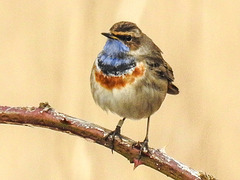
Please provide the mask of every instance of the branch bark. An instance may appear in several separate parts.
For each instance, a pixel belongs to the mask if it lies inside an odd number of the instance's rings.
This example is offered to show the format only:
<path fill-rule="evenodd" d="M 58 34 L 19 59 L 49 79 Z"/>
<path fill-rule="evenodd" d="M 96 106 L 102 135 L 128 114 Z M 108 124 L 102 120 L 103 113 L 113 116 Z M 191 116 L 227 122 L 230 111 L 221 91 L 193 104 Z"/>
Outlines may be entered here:
<path fill-rule="evenodd" d="M 5 124 L 24 125 L 28 126 L 28 125 L 46 128 L 71 134 L 79 136 L 91 141 L 99 144 L 108 148 L 111 148 L 111 140 L 103 138 L 111 131 L 107 129 L 95 124 L 76 118 L 58 112 L 51 107 L 50 107 L 48 103 L 40 103 L 39 107 L 16 107 L 0 106 L 0 123 Z M 139 152 L 139 147 L 131 145 L 136 144 L 135 141 L 127 137 L 123 136 L 121 140 L 117 138 L 114 142 L 115 151 L 128 159 L 132 163 L 134 163 L 134 168 L 141 164 L 148 166 L 174 179 L 179 180 L 215 180 L 212 176 L 196 171 L 181 163 L 166 154 L 164 150 L 149 148 L 149 153 L 145 154 L 140 160 L 138 160 Z"/>

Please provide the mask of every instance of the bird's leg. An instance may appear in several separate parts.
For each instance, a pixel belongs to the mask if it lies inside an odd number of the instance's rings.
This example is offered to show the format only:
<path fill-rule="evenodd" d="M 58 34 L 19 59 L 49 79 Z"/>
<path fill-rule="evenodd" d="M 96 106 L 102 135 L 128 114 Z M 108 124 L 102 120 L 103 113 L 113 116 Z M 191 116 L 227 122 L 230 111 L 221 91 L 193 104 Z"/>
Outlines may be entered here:
<path fill-rule="evenodd" d="M 120 135 L 121 129 L 121 128 L 126 118 L 124 118 L 120 120 L 119 121 L 114 131 L 112 131 L 108 134 L 106 135 L 105 139 L 107 140 L 110 136 L 112 137 L 111 148 L 112 153 L 113 153 L 115 140 L 115 136 L 117 136 L 121 139 L 119 140 L 122 140 L 121 133 Z"/>
<path fill-rule="evenodd" d="M 148 152 L 149 150 L 148 143 L 149 139 L 148 138 L 149 129 L 150 119 L 150 115 L 147 120 L 147 126 L 146 135 L 144 140 L 141 144 L 140 153 L 140 157 L 138 158 L 141 158 L 142 152 Z"/>
<path fill-rule="evenodd" d="M 135 144 L 132 145 L 135 146 L 140 147 L 139 156 L 138 160 L 139 159 L 140 160 L 143 154 L 144 153 L 148 153 L 149 151 L 148 141 L 149 141 L 148 137 L 149 129 L 150 119 L 150 115 L 147 120 L 147 127 L 146 134 L 145 138 L 143 142 L 139 142 Z"/>

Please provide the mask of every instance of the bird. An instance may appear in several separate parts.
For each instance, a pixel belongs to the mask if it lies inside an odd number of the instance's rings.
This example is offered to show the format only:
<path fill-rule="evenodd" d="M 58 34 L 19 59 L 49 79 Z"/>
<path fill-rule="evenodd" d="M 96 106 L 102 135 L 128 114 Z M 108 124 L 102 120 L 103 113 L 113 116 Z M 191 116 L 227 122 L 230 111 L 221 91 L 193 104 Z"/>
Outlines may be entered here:
<path fill-rule="evenodd" d="M 107 33 L 100 33 L 107 38 L 106 44 L 98 55 L 93 64 L 90 79 L 91 92 L 95 103 L 101 107 L 105 111 L 109 111 L 118 115 L 122 118 L 118 123 L 115 130 L 106 135 L 106 140 L 111 136 L 112 140 L 112 144 L 111 148 L 113 153 L 115 137 L 118 136 L 122 141 L 121 128 L 126 119 L 138 120 L 147 118 L 147 126 L 145 138 L 140 144 L 140 148 L 139 157 L 148 152 L 149 150 L 148 144 L 149 140 L 148 136 L 150 123 L 150 116 L 156 112 L 160 107 L 165 98 L 166 94 L 170 94 L 175 95 L 179 94 L 179 89 L 173 84 L 174 78 L 173 71 L 169 64 L 163 59 L 162 52 L 154 42 L 145 34 L 141 30 L 134 22 L 122 21 L 114 24 Z"/>

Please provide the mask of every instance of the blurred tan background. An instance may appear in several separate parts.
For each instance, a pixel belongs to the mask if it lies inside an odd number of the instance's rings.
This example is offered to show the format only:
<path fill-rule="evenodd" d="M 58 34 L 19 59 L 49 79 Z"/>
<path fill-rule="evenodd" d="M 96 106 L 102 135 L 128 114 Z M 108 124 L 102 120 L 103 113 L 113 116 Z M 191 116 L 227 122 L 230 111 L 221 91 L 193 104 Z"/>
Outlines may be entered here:
<path fill-rule="evenodd" d="M 91 96 L 89 84 L 89 77 L 93 61 L 101 50 L 106 40 L 100 33 L 107 32 L 114 23 L 123 20 L 135 22 L 161 49 L 164 53 L 164 57 L 174 70 L 175 78 L 175 83 L 180 89 L 180 94 L 176 96 L 168 95 L 160 110 L 152 116 L 150 131 L 150 146 L 157 148 L 165 147 L 168 154 L 187 165 L 197 170 L 205 171 L 221 179 L 240 179 L 240 112 L 240 99 L 239 95 L 240 81 L 240 18 L 239 13 L 240 1 L 206 0 L 189 0 L 173 1 L 163 0 L 123 1 L 44 0 L 33 1 L 29 0 L 0 1 L 0 104 L 11 106 L 38 106 L 39 102 L 47 101 L 58 111 L 90 121 L 110 129 L 114 129 L 119 119 L 118 115 L 108 114 L 101 110 L 94 102 Z M 170 179 L 165 176 L 145 166 L 141 166 L 133 171 L 133 165 L 116 153 L 112 155 L 110 150 L 75 136 L 53 131 L 47 129 L 5 125 L 0 125 L 0 180 L 7 180 L 23 179 L 28 180 L 77 180 L 82 179 L 86 180 L 99 179 L 109 180 L 116 179 L 124 180 L 153 179 Z M 137 140 L 143 140 L 145 134 L 146 120 L 136 121 L 128 120 L 123 127 L 123 134 Z"/>

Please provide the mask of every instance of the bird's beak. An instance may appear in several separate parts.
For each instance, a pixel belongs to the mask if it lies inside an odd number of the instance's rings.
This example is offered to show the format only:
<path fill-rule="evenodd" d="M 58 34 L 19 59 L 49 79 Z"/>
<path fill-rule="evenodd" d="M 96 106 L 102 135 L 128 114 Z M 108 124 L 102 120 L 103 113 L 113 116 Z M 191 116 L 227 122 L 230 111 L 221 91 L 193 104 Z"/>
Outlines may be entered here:
<path fill-rule="evenodd" d="M 107 37 L 108 38 L 112 39 L 119 40 L 117 37 L 110 33 L 100 33 L 103 35 Z"/>

